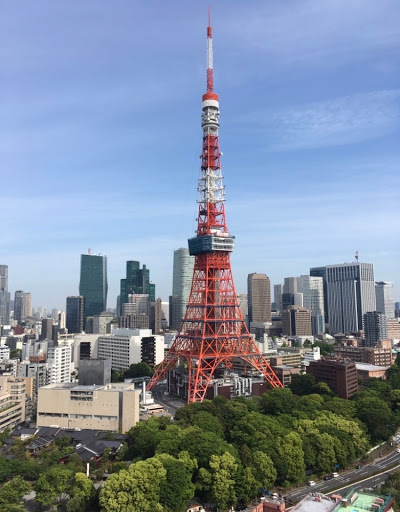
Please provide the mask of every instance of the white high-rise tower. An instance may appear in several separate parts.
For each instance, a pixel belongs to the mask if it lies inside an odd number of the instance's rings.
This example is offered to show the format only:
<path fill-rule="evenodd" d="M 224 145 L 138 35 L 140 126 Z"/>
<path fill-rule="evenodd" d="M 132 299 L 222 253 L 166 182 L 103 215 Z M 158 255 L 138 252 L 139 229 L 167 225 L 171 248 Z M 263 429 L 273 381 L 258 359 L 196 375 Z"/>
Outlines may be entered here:
<path fill-rule="evenodd" d="M 185 314 L 188 300 L 191 288 L 193 274 L 194 262 L 195 258 L 189 254 L 189 250 L 185 248 L 181 248 L 174 251 L 173 270 L 173 282 L 170 309 L 171 307 L 170 324 L 174 329 L 179 329 Z"/>

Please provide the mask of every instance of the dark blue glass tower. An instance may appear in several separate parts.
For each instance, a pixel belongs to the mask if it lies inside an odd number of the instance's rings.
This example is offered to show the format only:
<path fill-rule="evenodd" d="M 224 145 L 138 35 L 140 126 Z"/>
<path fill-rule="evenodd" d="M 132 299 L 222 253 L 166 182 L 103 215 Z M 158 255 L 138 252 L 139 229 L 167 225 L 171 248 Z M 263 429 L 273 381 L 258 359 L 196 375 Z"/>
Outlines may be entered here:
<path fill-rule="evenodd" d="M 107 279 L 107 256 L 93 255 L 89 254 L 87 255 L 81 255 L 81 265 L 79 291 L 79 295 L 84 296 L 84 325 L 88 316 L 98 315 L 104 311 L 106 311 L 108 286 Z"/>

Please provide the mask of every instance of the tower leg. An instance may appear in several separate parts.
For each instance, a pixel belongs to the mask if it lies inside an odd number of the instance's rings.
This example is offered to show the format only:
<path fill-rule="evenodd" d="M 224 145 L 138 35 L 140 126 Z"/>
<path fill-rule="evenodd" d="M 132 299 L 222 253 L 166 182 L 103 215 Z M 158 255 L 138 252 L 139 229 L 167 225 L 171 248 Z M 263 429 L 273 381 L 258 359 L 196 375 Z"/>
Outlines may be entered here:
<path fill-rule="evenodd" d="M 147 386 L 147 390 L 150 391 L 154 388 L 156 384 L 166 376 L 170 368 L 174 367 L 178 360 L 180 356 L 178 353 L 170 354 L 170 352 L 167 356 L 159 366 L 151 378 Z"/>

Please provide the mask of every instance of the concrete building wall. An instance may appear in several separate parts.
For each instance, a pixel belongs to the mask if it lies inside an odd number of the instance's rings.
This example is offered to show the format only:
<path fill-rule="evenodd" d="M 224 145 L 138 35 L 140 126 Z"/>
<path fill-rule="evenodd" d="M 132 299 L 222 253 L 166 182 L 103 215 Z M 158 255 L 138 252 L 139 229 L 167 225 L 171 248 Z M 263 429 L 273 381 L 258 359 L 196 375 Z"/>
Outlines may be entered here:
<path fill-rule="evenodd" d="M 78 386 L 70 384 L 62 386 L 56 385 L 51 385 L 44 387 L 39 390 L 37 410 L 37 426 L 58 426 L 62 428 L 95 429 L 125 433 L 139 421 L 139 399 L 140 391 L 134 389 L 134 385 L 116 384 L 110 384 L 106 386 Z"/>

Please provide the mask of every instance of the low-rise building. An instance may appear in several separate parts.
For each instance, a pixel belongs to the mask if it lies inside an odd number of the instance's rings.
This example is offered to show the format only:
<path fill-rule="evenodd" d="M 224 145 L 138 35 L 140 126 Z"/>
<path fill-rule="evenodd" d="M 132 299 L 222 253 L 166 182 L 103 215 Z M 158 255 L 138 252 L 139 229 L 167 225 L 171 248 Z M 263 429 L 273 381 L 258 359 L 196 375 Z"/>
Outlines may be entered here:
<path fill-rule="evenodd" d="M 334 392 L 341 398 L 348 399 L 358 391 L 358 378 L 356 365 L 357 364 L 349 360 L 340 360 L 325 358 L 318 361 L 311 361 L 309 365 L 306 368 L 306 373 L 314 376 L 317 382 L 325 382 L 330 388 Z"/>
<path fill-rule="evenodd" d="M 302 370 L 298 367 L 294 367 L 285 365 L 282 365 L 278 366 L 272 366 L 272 368 L 275 373 L 281 382 L 284 386 L 285 387 L 289 387 L 292 381 L 292 376 L 295 375 L 300 375 L 301 371 Z"/>
<path fill-rule="evenodd" d="M 368 347 L 358 347 L 343 345 L 341 346 L 335 346 L 334 350 L 335 356 L 339 359 L 348 359 L 357 363 L 364 363 L 381 366 L 390 366 L 392 363 L 392 348 Z"/>
<path fill-rule="evenodd" d="M 369 378 L 376 378 L 387 379 L 387 372 L 390 366 L 379 366 L 371 364 L 363 363 L 356 363 L 356 365 L 358 376 L 361 379 L 365 382 L 367 382 Z"/>
<path fill-rule="evenodd" d="M 126 432 L 139 421 L 139 398 L 140 392 L 131 384 L 118 383 L 105 385 L 82 386 L 70 383 L 50 384 L 39 389 L 37 409 L 37 427 L 57 427 L 64 428 L 101 430 L 122 433 Z"/>

